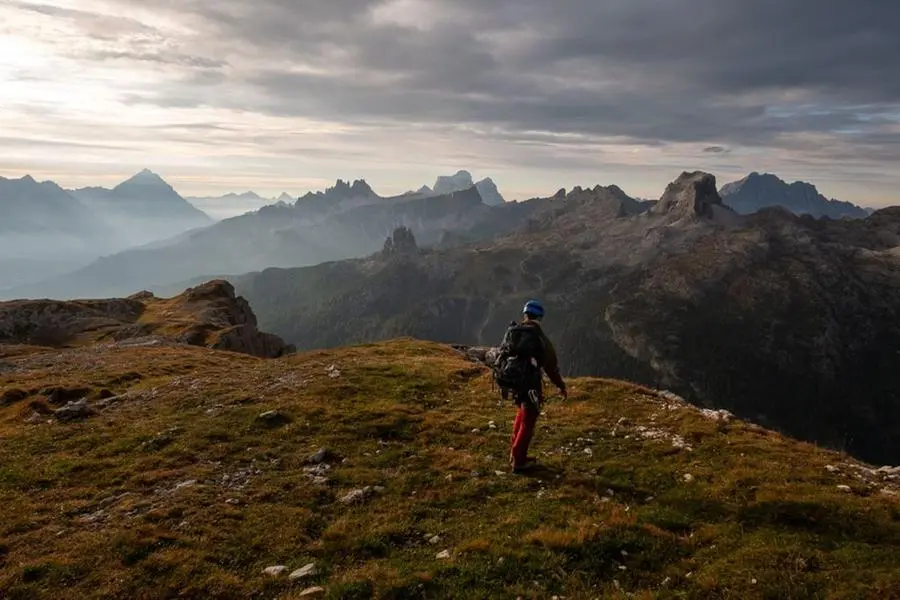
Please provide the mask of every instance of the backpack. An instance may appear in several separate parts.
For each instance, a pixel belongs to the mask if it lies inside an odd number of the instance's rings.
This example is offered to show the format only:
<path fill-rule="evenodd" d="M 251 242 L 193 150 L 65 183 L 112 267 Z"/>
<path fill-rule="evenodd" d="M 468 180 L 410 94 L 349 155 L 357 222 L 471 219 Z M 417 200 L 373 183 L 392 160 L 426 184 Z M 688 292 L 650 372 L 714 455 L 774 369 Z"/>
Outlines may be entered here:
<path fill-rule="evenodd" d="M 499 348 L 499 353 L 493 369 L 494 379 L 501 390 L 509 390 L 520 393 L 524 393 L 539 387 L 544 356 L 544 346 L 542 338 L 535 327 L 522 325 L 514 322 L 510 324 Z"/>

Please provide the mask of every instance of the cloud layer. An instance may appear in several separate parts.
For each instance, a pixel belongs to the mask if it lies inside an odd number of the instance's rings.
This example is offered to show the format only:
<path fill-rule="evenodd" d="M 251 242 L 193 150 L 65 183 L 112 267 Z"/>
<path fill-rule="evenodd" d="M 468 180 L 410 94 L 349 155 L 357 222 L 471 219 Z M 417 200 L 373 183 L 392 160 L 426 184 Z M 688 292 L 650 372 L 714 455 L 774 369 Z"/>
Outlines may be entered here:
<path fill-rule="evenodd" d="M 874 205 L 900 200 L 900 66 L 900 5 L 879 0 L 756 0 L 687 0 L 665 3 L 654 0 L 493 0 L 256 0 L 173 0 L 147 4 L 120 0 L 9 0 L 0 6 L 0 123 L 6 149 L 0 170 L 36 172 L 76 180 L 118 177 L 138 167 L 153 166 L 190 193 L 257 187 L 262 194 L 287 189 L 296 193 L 336 177 L 364 176 L 385 192 L 417 187 L 439 173 L 465 167 L 494 178 L 509 197 L 526 197 L 577 184 L 618 183 L 636 195 L 655 195 L 682 169 L 707 168 L 726 180 L 756 169 L 814 181 L 827 193 Z"/>

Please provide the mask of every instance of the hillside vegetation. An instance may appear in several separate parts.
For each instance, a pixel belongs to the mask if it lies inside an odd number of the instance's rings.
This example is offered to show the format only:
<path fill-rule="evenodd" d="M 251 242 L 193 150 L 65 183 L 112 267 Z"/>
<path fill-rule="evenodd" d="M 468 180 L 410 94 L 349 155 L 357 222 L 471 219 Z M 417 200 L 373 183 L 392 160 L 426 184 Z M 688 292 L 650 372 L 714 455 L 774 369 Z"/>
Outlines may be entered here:
<path fill-rule="evenodd" d="M 548 403 L 533 448 L 545 467 L 526 477 L 509 474 L 506 460 L 512 408 L 492 390 L 486 370 L 445 345 L 405 340 L 290 356 L 273 360 L 162 341 L 151 345 L 107 344 L 55 350 L 24 345 L 0 353 L 0 597 L 5 599 L 128 598 L 552 598 L 900 598 L 900 510 L 895 469 L 874 469 L 718 413 L 700 411 L 671 396 L 616 381 L 573 379 L 570 400 Z M 86 396 L 88 411 L 78 420 L 61 419 L 54 411 L 62 401 Z"/>

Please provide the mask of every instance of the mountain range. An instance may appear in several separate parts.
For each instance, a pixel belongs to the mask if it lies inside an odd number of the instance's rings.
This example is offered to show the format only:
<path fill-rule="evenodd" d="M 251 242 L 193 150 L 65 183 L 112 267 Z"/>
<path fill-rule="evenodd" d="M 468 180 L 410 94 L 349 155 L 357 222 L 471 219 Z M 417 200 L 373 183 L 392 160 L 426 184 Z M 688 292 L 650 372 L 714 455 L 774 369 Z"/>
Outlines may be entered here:
<path fill-rule="evenodd" d="M 751 214 L 764 208 L 780 206 L 798 215 L 808 215 L 818 218 L 825 217 L 837 219 L 842 218 L 864 218 L 873 212 L 851 203 L 827 198 L 818 192 L 814 185 L 804 182 L 796 182 L 789 184 L 775 175 L 754 172 L 745 178 L 722 187 L 720 193 L 725 203 L 740 214 Z"/>
<path fill-rule="evenodd" d="M 34 282 L 44 278 L 70 271 L 101 256 L 179 234 L 187 230 L 212 224 L 211 219 L 188 203 L 157 175 L 145 170 L 112 189 L 94 188 L 66 191 L 53 182 L 38 182 L 29 176 L 18 179 L 0 179 L 0 289 Z"/>
<path fill-rule="evenodd" d="M 381 197 L 363 180 L 348 182 L 340 180 L 323 192 L 308 193 L 291 204 L 282 202 L 144 247 L 134 248 L 102 258 L 78 270 L 31 285 L 21 286 L 3 293 L 8 297 L 48 297 L 65 298 L 127 295 L 141 289 L 192 279 L 208 274 L 237 274 L 273 266 L 293 267 L 367 255 L 380 248 L 385 238 L 397 225 L 404 224 L 414 229 L 421 240 L 430 244 L 461 243 L 484 238 L 515 229 L 533 208 L 532 203 L 504 203 L 492 206 L 485 204 L 476 185 L 442 194 L 416 192 L 389 197 Z M 458 178 L 441 184 L 440 190 L 453 189 L 466 182 Z"/>
<path fill-rule="evenodd" d="M 217 220 L 221 220 L 241 215 L 269 205 L 280 203 L 292 203 L 296 200 L 285 192 L 275 198 L 265 198 L 252 191 L 247 191 L 242 193 L 230 193 L 220 196 L 188 197 L 184 198 L 191 204 Z"/>
<path fill-rule="evenodd" d="M 523 204 L 531 209 L 515 230 L 477 243 L 439 249 L 419 247 L 405 229 L 379 252 L 365 258 L 292 269 L 271 268 L 229 280 L 253 304 L 262 325 L 301 349 L 325 348 L 404 336 L 474 345 L 497 343 L 510 320 L 516 318 L 525 299 L 539 296 L 548 306 L 547 330 L 557 343 L 566 373 L 620 378 L 674 390 L 700 405 L 725 409 L 808 440 L 888 463 L 900 459 L 900 272 L 900 208 L 883 209 L 862 220 L 819 220 L 797 216 L 782 208 L 768 208 L 751 215 L 740 215 L 722 203 L 713 175 L 686 172 L 654 203 L 636 201 L 614 186 L 579 189 Z"/>

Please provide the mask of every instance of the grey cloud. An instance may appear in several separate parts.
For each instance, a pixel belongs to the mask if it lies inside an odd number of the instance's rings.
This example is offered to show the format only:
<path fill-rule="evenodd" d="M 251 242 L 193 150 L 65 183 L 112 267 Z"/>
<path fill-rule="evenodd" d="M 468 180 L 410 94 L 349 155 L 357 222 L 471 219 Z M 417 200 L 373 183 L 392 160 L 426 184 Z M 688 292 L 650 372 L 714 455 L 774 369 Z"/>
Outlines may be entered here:
<path fill-rule="evenodd" d="M 142 62 L 147 62 L 205 69 L 218 69 L 229 65 L 226 61 L 198 56 L 194 56 L 173 52 L 160 51 L 152 52 L 143 52 L 124 50 L 97 50 L 87 53 L 86 57 L 97 60 L 124 60 Z"/>
<path fill-rule="evenodd" d="M 452 14 L 454 18 L 424 29 L 373 21 L 371 14 L 384 0 L 164 0 L 158 7 L 176 14 L 195 31 L 170 53 L 135 45 L 93 57 L 169 62 L 182 70 L 181 77 L 149 93 L 133 94 L 126 100 L 173 107 L 214 106 L 286 116 L 326 119 L 365 126 L 379 124 L 469 125 L 484 136 L 522 144 L 555 145 L 554 135 L 579 134 L 561 143 L 569 147 L 588 146 L 603 139 L 654 146 L 679 143 L 697 144 L 698 154 L 710 157 L 748 146 L 800 149 L 814 157 L 826 152 L 843 153 L 850 142 L 859 146 L 859 159 L 889 160 L 900 156 L 889 128 L 891 115 L 900 114 L 900 4 L 883 0 L 683 0 L 675 3 L 656 0 L 492 0 L 421 0 L 437 14 Z M 793 138 L 809 134 L 829 135 L 832 143 L 807 148 Z M 131 2 L 119 0 L 125 15 Z"/>
<path fill-rule="evenodd" d="M 423 31 L 390 24 L 373 24 L 368 11 L 380 3 L 367 0 L 342 0 L 335 2 L 267 0 L 250 5 L 234 0 L 193 0 L 186 8 L 236 48 L 271 57 L 271 63 L 309 64 L 329 69 L 329 74 L 296 73 L 276 67 L 232 73 L 227 81 L 208 83 L 228 88 L 240 82 L 257 92 L 239 100 L 220 93 L 218 103 L 283 115 L 296 115 L 364 122 L 372 120 L 490 124 L 511 130 L 585 133 L 628 137 L 641 142 L 726 142 L 730 145 L 775 143 L 779 135 L 794 132 L 827 132 L 860 125 L 875 131 L 878 125 L 860 118 L 874 113 L 860 101 L 900 110 L 900 63 L 891 57 L 900 55 L 900 7 L 878 0 L 862 0 L 849 5 L 842 0 L 763 0 L 751 4 L 738 0 L 690 0 L 673 4 L 644 0 L 499 1 L 489 4 L 474 0 L 434 1 L 431 6 L 460 11 L 464 18 Z M 163 104 L 208 103 L 208 96 L 187 85 L 156 98 Z M 799 106 L 791 116 L 773 114 L 768 108 L 796 104 L 783 98 L 786 90 L 821 108 Z M 525 42 L 507 50 L 497 41 L 519 33 Z"/>

